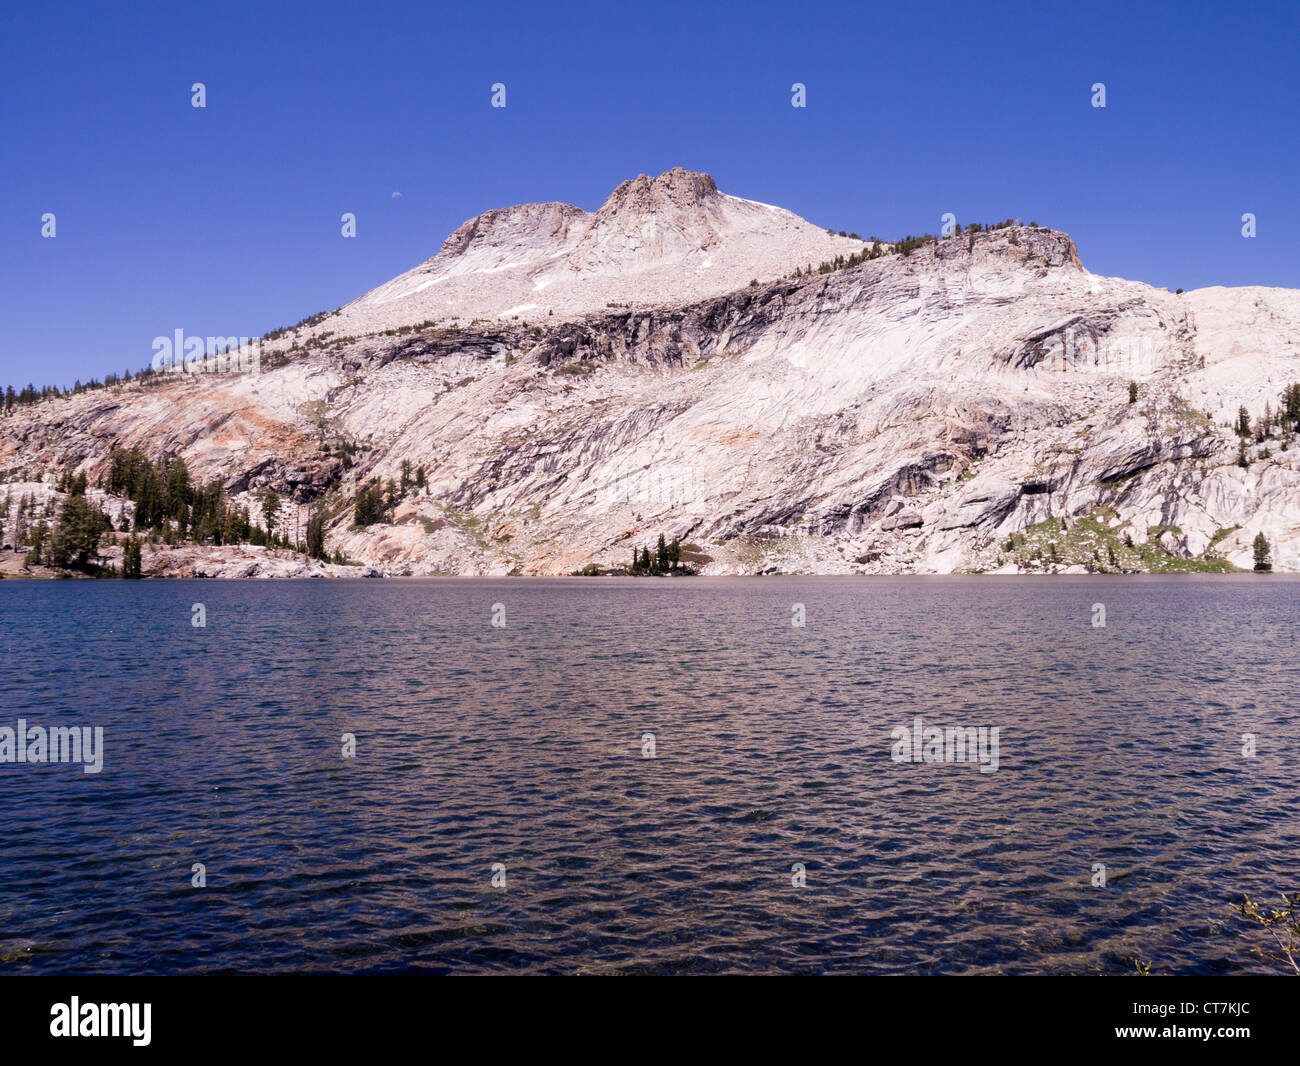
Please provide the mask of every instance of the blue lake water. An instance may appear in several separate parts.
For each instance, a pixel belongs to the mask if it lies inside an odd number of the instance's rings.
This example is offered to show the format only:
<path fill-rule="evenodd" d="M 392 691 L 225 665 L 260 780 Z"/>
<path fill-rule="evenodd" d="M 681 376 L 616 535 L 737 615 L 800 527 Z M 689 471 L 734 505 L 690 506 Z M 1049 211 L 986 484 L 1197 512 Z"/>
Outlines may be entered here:
<path fill-rule="evenodd" d="M 0 973 L 383 972 L 1131 973 L 1138 957 L 1159 973 L 1279 973 L 1249 952 L 1265 939 L 1227 909 L 1242 897 L 1300 890 L 1300 663 L 1294 578 L 1192 576 L 1152 578 L 867 578 L 459 580 L 271 582 L 0 582 L 0 725 L 103 727 L 103 771 L 93 775 L 72 764 L 0 763 Z M 969 763 L 894 762 L 891 730 L 925 724 L 999 729 L 997 772 Z M 356 756 L 343 758 L 343 733 L 356 736 Z M 1106 627 L 1092 626 L 1094 603 L 1106 606 Z M 192 887 L 194 863 L 204 864 L 206 887 Z M 206 626 L 192 626 L 193 604 L 203 603 Z"/>

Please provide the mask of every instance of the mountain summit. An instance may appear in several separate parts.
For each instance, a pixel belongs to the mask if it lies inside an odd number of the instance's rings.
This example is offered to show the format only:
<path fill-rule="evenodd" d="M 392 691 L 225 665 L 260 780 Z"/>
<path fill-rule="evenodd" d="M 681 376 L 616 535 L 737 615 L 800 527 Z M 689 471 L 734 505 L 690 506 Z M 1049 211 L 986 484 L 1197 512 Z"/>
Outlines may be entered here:
<path fill-rule="evenodd" d="M 720 193 L 711 176 L 675 168 L 653 179 L 643 175 L 619 185 L 593 218 L 566 264 L 570 270 L 608 276 L 623 276 L 661 266 L 700 264 L 729 237 L 738 237 L 748 232 L 730 213 L 728 199 Z"/>
<path fill-rule="evenodd" d="M 594 214 L 563 203 L 528 204 L 492 210 L 462 224 L 445 242 L 436 256 L 344 307 L 330 328 L 355 335 L 434 321 L 498 318 L 529 320 L 586 314 L 613 305 L 649 306 L 723 294 L 756 279 L 765 282 L 803 267 L 861 251 L 862 241 L 831 235 L 788 211 L 721 193 L 711 175 L 674 168 L 654 178 L 643 175 L 621 183 Z"/>

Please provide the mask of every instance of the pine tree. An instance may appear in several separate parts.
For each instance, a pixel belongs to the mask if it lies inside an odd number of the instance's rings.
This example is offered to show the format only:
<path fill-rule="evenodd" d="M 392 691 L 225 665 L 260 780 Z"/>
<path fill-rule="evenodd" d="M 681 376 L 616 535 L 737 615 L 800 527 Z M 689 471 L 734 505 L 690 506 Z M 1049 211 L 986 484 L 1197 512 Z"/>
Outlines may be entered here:
<path fill-rule="evenodd" d="M 163 518 L 163 503 L 158 475 L 147 459 L 140 455 L 143 465 L 134 472 L 134 476 L 128 492 L 130 497 L 135 503 L 134 526 L 136 530 L 160 529 Z"/>
<path fill-rule="evenodd" d="M 307 554 L 312 558 L 319 559 L 326 559 L 324 524 L 324 510 L 318 507 L 310 513 L 307 524 L 306 539 Z"/>
<path fill-rule="evenodd" d="M 41 565 L 44 560 L 46 542 L 48 535 L 48 526 L 43 520 L 32 529 L 31 547 L 24 560 L 24 566 Z"/>
<path fill-rule="evenodd" d="M 1283 399 L 1286 419 L 1292 424 L 1300 423 L 1300 382 L 1289 386 L 1284 390 Z"/>
<path fill-rule="evenodd" d="M 221 542 L 225 544 L 236 544 L 246 542 L 248 535 L 247 510 L 231 507 L 226 511 L 221 534 Z"/>
<path fill-rule="evenodd" d="M 52 566 L 85 569 L 93 556 L 97 553 L 100 538 L 107 525 L 106 516 L 88 502 L 84 495 L 72 495 L 64 501 L 49 539 L 48 557 Z"/>
<path fill-rule="evenodd" d="M 276 523 L 281 502 L 279 496 L 271 487 L 267 486 L 262 491 L 258 498 L 262 510 L 268 541 L 272 536 Z"/>
<path fill-rule="evenodd" d="M 163 479 L 165 483 L 165 497 L 163 511 L 163 518 L 177 521 L 183 533 L 188 520 L 188 508 L 194 496 L 187 466 L 181 457 L 165 456 L 161 466 Z"/>
<path fill-rule="evenodd" d="M 1272 567 L 1270 556 L 1270 546 L 1268 540 L 1261 531 L 1255 537 L 1253 543 L 1254 571 L 1271 571 Z"/>
<path fill-rule="evenodd" d="M 384 520 L 385 514 L 385 506 L 383 490 L 376 480 L 372 480 L 366 487 L 358 491 L 354 507 L 354 520 L 357 526 L 363 527 L 378 523 Z"/>
<path fill-rule="evenodd" d="M 123 546 L 122 573 L 122 579 L 140 579 L 142 575 L 141 554 L 141 545 L 138 539 L 131 537 L 126 540 Z"/>

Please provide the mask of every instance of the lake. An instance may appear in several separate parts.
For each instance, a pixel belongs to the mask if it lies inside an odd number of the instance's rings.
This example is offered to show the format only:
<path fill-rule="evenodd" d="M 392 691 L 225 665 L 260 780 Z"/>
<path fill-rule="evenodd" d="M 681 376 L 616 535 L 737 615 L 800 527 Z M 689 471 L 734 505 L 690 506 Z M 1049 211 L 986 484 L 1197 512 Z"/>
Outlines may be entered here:
<path fill-rule="evenodd" d="M 1280 973 L 1249 950 L 1267 939 L 1227 909 L 1245 893 L 1270 899 L 1300 888 L 1300 678 L 1294 577 L 1057 577 L 386 580 L 275 582 L 0 582 L 0 726 L 11 730 L 11 759 L 0 763 L 0 973 L 388 972 L 515 973 L 1132 973 L 1136 957 L 1158 974 Z M 16 760 L 20 719 L 32 726 L 102 728 L 101 766 Z"/>

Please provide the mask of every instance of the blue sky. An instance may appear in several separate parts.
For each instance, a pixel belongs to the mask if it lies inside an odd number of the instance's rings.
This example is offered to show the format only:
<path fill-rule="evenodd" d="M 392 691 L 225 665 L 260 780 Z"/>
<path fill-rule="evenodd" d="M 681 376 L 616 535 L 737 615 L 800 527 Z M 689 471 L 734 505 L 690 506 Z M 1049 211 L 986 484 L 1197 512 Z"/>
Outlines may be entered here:
<path fill-rule="evenodd" d="M 937 230 L 946 210 L 965 222 L 1017 216 L 1071 232 L 1089 269 L 1171 287 L 1256 284 L 1300 287 L 1300 48 L 1297 5 L 1111 4 L 705 4 L 325 3 L 309 5 L 7 4 L 0 28 L 0 384 L 53 384 L 148 364 L 156 335 L 255 335 L 343 303 L 434 254 L 451 229 L 490 206 L 561 199 L 594 211 L 620 180 L 678 165 L 711 173 L 725 192 L 782 205 L 821 225 L 886 236 Z M 792 83 L 807 84 L 807 109 L 790 107 Z M 492 83 L 506 83 L 507 108 L 489 107 Z M 340 237 L 342 213 L 356 213 L 357 238 Z M 190 107 L 193 82 L 206 83 L 207 108 Z M 1257 215 L 1258 237 L 1241 237 L 1242 213 Z M 1091 107 L 1092 83 L 1106 83 L 1107 108 Z M 57 237 L 41 238 L 41 216 L 56 214 Z"/>

